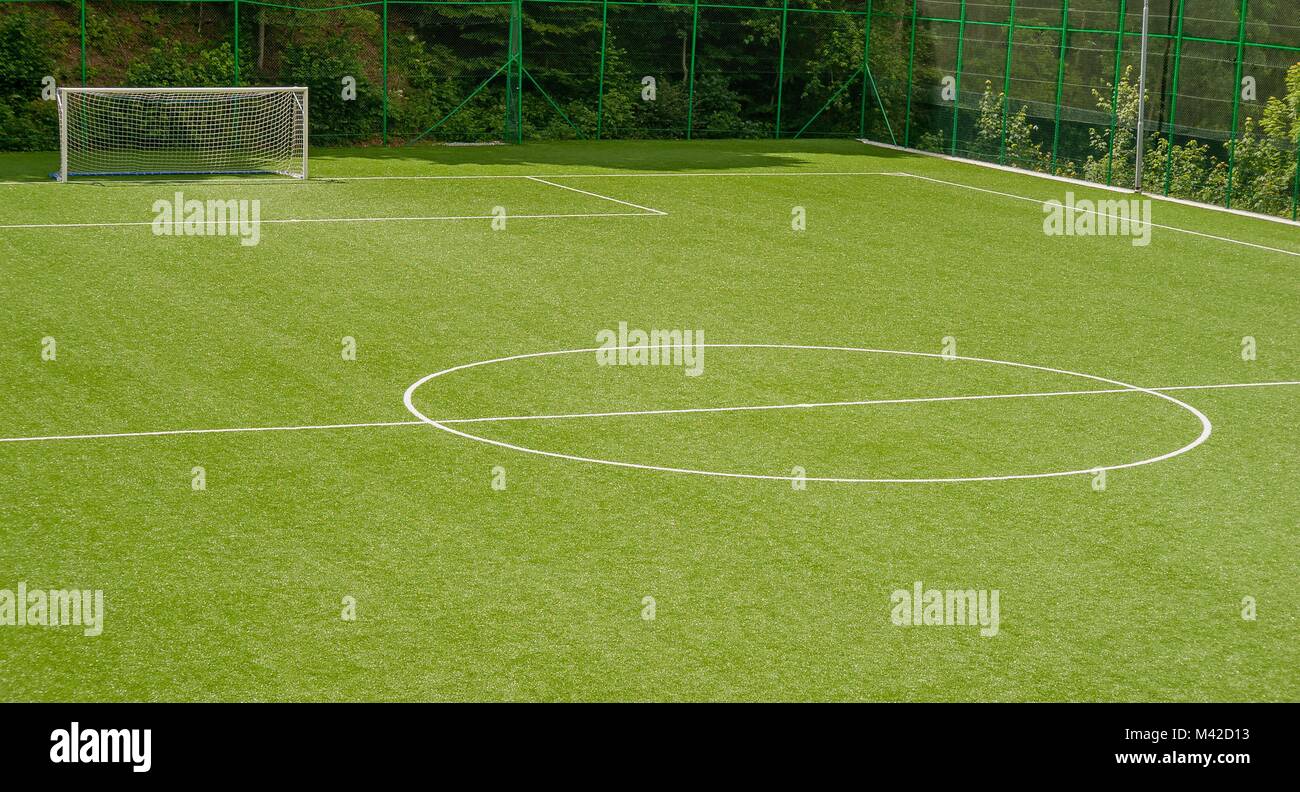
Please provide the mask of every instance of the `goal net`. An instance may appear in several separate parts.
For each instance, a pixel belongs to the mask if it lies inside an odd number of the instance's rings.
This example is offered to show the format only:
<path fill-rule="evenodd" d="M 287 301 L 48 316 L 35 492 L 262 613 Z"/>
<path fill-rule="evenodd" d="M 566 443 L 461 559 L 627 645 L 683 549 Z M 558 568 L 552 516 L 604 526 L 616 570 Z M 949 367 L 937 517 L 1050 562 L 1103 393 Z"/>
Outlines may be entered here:
<path fill-rule="evenodd" d="M 58 93 L 61 159 L 59 180 L 85 176 L 106 176 L 204 174 L 277 174 L 299 178 L 307 178 L 307 87 L 276 88 L 59 88 Z"/>

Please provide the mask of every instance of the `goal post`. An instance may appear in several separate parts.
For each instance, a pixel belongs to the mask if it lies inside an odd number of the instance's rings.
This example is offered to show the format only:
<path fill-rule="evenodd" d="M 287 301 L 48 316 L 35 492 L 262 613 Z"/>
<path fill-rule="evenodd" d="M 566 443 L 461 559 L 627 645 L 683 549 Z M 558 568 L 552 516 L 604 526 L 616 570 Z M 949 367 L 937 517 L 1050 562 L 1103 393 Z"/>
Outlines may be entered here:
<path fill-rule="evenodd" d="M 307 179 L 308 139 L 308 88 L 302 87 L 180 88 L 75 88 L 59 88 L 57 94 L 60 146 L 60 168 L 55 177 L 64 182 L 77 177 L 127 176 L 272 174 Z"/>

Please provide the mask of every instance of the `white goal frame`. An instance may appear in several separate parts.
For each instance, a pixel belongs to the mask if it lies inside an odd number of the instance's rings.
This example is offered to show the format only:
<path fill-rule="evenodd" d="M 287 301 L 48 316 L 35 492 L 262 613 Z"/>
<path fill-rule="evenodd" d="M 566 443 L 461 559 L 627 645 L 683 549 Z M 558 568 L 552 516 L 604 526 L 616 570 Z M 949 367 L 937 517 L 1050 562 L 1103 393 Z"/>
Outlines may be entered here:
<path fill-rule="evenodd" d="M 284 87 L 61 87 L 57 89 L 57 98 L 59 125 L 60 166 L 54 177 L 63 183 L 80 176 L 241 175 L 272 174 L 304 179 L 308 177 L 309 130 L 308 121 L 308 88 L 301 86 Z M 266 167 L 184 167 L 179 163 L 168 163 L 164 154 L 158 167 L 118 168 L 109 167 L 84 170 L 69 166 L 69 111 L 77 95 L 158 95 L 188 96 L 269 95 L 286 94 L 294 99 L 292 126 L 288 142 L 289 156 L 280 158 L 282 167 L 271 163 Z M 119 152 L 132 150 L 129 138 L 122 143 Z M 140 153 L 146 157 L 149 153 L 146 146 Z"/>

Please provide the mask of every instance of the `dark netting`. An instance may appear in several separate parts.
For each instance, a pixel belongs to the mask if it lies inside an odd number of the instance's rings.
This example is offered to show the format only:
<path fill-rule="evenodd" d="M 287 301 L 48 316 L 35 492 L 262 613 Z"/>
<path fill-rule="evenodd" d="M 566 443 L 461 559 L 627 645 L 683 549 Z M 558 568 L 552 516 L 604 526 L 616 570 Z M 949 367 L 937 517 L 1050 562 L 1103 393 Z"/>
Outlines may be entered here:
<path fill-rule="evenodd" d="M 311 90 L 311 133 L 316 145 L 538 139 L 857 136 L 1121 186 L 1133 186 L 1141 147 L 1145 190 L 1283 216 L 1295 216 L 1300 188 L 1300 23 L 1294 0 L 1152 0 L 1143 139 L 1137 137 L 1143 0 L 688 0 L 374 0 L 345 4 L 335 0 L 68 0 L 0 1 L 0 145 L 20 150 L 57 145 L 55 104 L 41 98 L 51 78 L 59 84 L 150 86 L 307 85 Z"/>
<path fill-rule="evenodd" d="M 865 46 L 865 20 L 860 3 L 847 3 L 842 0 L 791 0 L 787 17 L 784 74 L 782 82 L 781 137 L 853 137 L 861 134 L 862 93 L 864 84 L 863 57 Z"/>
<path fill-rule="evenodd" d="M 604 134 L 608 137 L 637 138 L 685 137 L 687 133 L 691 91 L 690 78 L 695 7 L 688 4 L 629 3 L 608 6 L 604 95 Z"/>
<path fill-rule="evenodd" d="M 576 4 L 568 2 L 531 2 L 523 10 L 523 37 L 528 42 L 524 62 L 524 123 L 526 136 L 550 139 L 593 138 L 604 134 L 601 128 L 601 84 L 607 64 L 602 64 L 602 35 L 603 15 L 609 6 L 601 4 Z"/>
<path fill-rule="evenodd" d="M 87 0 L 86 5 L 85 40 L 86 84 L 94 86 L 164 87 L 185 86 L 211 87 L 234 85 L 237 78 L 234 36 L 234 4 L 229 2 L 137 2 L 133 0 Z"/>
<path fill-rule="evenodd" d="M 1002 142 L 1003 136 L 1007 66 L 1007 39 L 1009 28 L 992 25 L 968 24 L 962 46 L 962 67 L 960 71 L 960 88 L 956 130 L 956 155 L 998 162 L 1003 160 Z M 986 14 L 995 9 L 985 7 Z"/>
<path fill-rule="evenodd" d="M 960 23 L 949 20 L 919 18 L 914 31 L 910 57 L 911 71 L 910 111 L 905 130 L 906 144 L 926 151 L 952 153 L 952 131 L 956 112 L 957 82 L 957 60 Z"/>
<path fill-rule="evenodd" d="M 1244 50 L 1242 81 L 1252 89 L 1240 103 L 1237 114 L 1237 133 L 1230 170 L 1225 203 L 1232 207 L 1269 214 L 1295 216 L 1300 183 L 1297 166 L 1300 161 L 1300 122 L 1297 118 L 1297 104 L 1300 99 L 1300 57 L 1294 52 L 1265 47 L 1246 46 Z M 1290 95 L 1290 102 L 1277 98 Z"/>
<path fill-rule="evenodd" d="M 384 119 L 382 3 L 320 11 L 325 6 L 323 0 L 298 0 L 297 8 L 240 0 L 240 75 L 242 85 L 308 86 L 309 90 L 311 139 L 314 145 L 336 145 L 379 140 L 382 136 Z"/>
<path fill-rule="evenodd" d="M 699 137 L 772 137 L 775 131 L 780 91 L 782 15 L 781 4 L 759 1 L 754 6 L 765 6 L 766 10 L 700 8 L 697 32 L 695 79 L 693 89 L 692 121 L 693 135 Z M 787 45 L 787 66 L 791 56 Z"/>
<path fill-rule="evenodd" d="M 506 1 L 456 4 L 414 3 L 388 3 L 388 133 L 399 141 L 434 140 L 478 142 L 504 139 L 506 110 L 506 68 L 509 57 L 510 4 Z"/>
<path fill-rule="evenodd" d="M 80 9 L 76 2 L 0 3 L 0 148 L 25 150 L 57 147 L 58 133 L 57 111 L 53 91 L 58 86 L 76 86 L 82 83 L 80 23 Z"/>

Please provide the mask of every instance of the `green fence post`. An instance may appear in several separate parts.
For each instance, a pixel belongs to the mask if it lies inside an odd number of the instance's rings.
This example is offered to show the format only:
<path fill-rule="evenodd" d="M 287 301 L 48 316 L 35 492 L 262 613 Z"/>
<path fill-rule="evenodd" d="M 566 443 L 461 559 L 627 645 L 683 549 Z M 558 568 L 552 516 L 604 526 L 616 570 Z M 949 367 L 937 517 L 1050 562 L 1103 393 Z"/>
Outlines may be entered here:
<path fill-rule="evenodd" d="M 1175 61 L 1168 127 L 1164 195 L 1169 195 L 1172 184 L 1174 137 L 1181 69 L 1181 59 L 1184 34 L 1185 8 L 1185 0 L 1179 0 L 1178 22 L 1175 46 Z"/>
<path fill-rule="evenodd" d="M 1238 127 L 1244 64 L 1244 51 L 1246 31 L 1246 22 L 1248 7 L 1248 0 L 1242 0 L 1240 11 L 1234 90 L 1231 139 L 1225 200 L 1225 206 L 1231 209 L 1233 184 L 1235 173 L 1235 158 L 1238 136 Z"/>
<path fill-rule="evenodd" d="M 872 24 L 872 8 L 873 0 L 867 0 L 864 35 L 862 86 L 862 93 L 860 107 L 860 121 L 859 138 L 865 139 L 865 111 L 867 95 L 871 86 L 869 64 L 870 39 Z"/>
<path fill-rule="evenodd" d="M 80 61 L 81 83 L 83 87 L 86 85 L 87 79 L 86 26 L 86 0 L 80 0 Z"/>
<path fill-rule="evenodd" d="M 1118 128 L 1118 109 L 1119 87 L 1121 76 L 1124 35 L 1126 24 L 1126 8 L 1127 0 L 1120 0 L 1118 16 L 1117 33 L 1117 38 L 1113 84 L 1112 107 L 1112 119 L 1108 147 L 1106 185 L 1111 185 L 1112 179 L 1115 143 L 1115 138 Z"/>
<path fill-rule="evenodd" d="M 906 112 L 904 147 L 910 147 L 910 135 L 912 124 L 912 98 L 914 82 L 914 69 L 916 34 L 918 10 L 918 0 L 912 0 L 911 30 L 909 52 Z"/>
<path fill-rule="evenodd" d="M 608 0 L 602 0 L 601 54 L 599 72 L 598 98 L 596 140 L 601 139 L 603 120 L 603 90 L 606 60 L 607 34 L 607 22 Z"/>
<path fill-rule="evenodd" d="M 1293 222 L 1298 219 L 1298 210 L 1300 210 L 1300 139 L 1297 140 L 1297 164 L 1293 190 L 1292 212 L 1291 213 Z"/>
<path fill-rule="evenodd" d="M 693 92 L 694 86 L 698 24 L 699 0 L 693 0 L 693 14 L 689 80 L 688 95 L 688 110 L 686 140 L 692 139 L 693 125 Z"/>
<path fill-rule="evenodd" d="M 1009 119 L 1011 77 L 1012 73 L 1014 37 L 1016 14 L 1016 0 L 1011 0 L 1007 36 L 1006 52 L 1004 70 L 1004 79 L 1002 96 L 1003 102 L 1003 110 L 1000 139 L 999 164 L 1006 164 L 1007 146 L 1007 131 Z"/>
<path fill-rule="evenodd" d="M 1057 170 L 1059 151 L 1060 132 L 1062 113 L 1065 58 L 1068 42 L 1068 24 L 1069 0 L 1064 0 L 1063 5 L 1060 33 L 1060 43 L 1056 92 L 1053 144 L 1050 172 L 1054 174 Z"/>
<path fill-rule="evenodd" d="M 239 33 L 239 23 L 240 19 L 239 10 L 239 0 L 233 0 L 234 18 L 234 22 L 233 26 L 234 38 L 233 45 L 234 49 L 233 78 L 233 85 L 238 87 L 240 83 Z"/>
<path fill-rule="evenodd" d="M 506 73 L 507 81 L 506 112 L 506 139 L 516 143 L 522 143 L 522 83 L 523 79 L 522 30 L 522 0 L 511 0 L 509 31 L 509 49 Z"/>
<path fill-rule="evenodd" d="M 952 128 L 952 137 L 950 152 L 952 156 L 957 156 L 957 141 L 959 125 L 964 46 L 964 34 L 966 26 L 967 12 L 966 0 L 961 0 L 956 63 L 955 86 L 954 104 Z"/>
<path fill-rule="evenodd" d="M 388 145 L 388 125 L 389 103 L 388 74 L 388 0 L 383 0 L 382 13 L 382 84 L 382 124 L 381 141 L 383 145 Z"/>
<path fill-rule="evenodd" d="M 774 135 L 776 139 L 780 139 L 781 133 L 782 104 L 783 98 L 784 67 L 786 44 L 788 9 L 789 0 L 783 0 L 780 39 L 780 56 L 778 70 L 778 92 Z"/>

